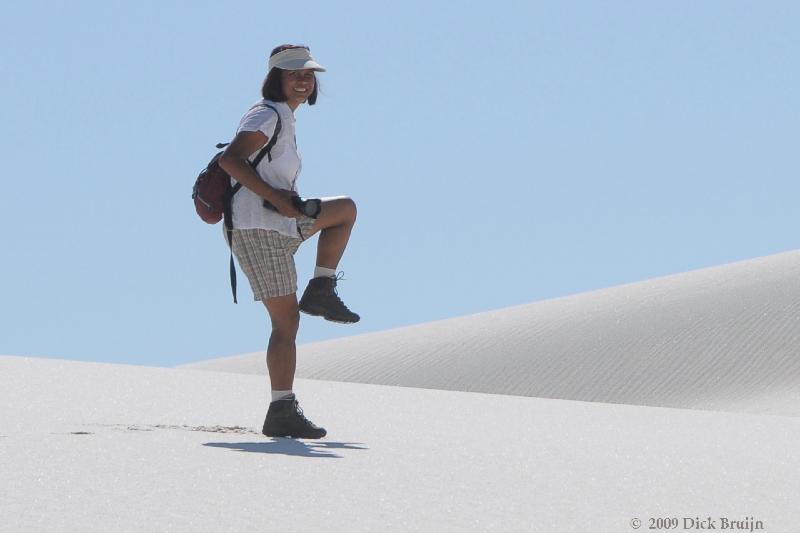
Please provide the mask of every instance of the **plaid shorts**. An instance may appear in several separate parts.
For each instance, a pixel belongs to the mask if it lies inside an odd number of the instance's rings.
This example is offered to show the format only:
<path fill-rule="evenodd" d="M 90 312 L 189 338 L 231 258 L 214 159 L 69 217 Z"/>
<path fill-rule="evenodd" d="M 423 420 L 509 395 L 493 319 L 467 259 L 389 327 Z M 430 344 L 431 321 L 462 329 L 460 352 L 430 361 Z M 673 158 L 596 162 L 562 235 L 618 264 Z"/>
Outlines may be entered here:
<path fill-rule="evenodd" d="M 238 261 L 240 267 L 247 277 L 256 301 L 263 301 L 269 298 L 289 295 L 297 292 L 297 274 L 293 257 L 303 240 L 284 235 L 276 231 L 261 229 L 233 229 L 232 250 Z M 303 236 L 308 236 L 316 219 L 305 217 L 298 220 L 298 226 Z"/>

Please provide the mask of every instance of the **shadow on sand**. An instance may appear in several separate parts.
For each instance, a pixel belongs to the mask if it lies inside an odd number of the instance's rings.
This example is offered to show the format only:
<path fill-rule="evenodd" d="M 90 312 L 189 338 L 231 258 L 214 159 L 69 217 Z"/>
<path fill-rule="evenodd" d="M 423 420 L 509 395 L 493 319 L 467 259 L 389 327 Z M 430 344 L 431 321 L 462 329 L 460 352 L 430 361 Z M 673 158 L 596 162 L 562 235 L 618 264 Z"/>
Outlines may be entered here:
<path fill-rule="evenodd" d="M 287 438 L 274 438 L 270 441 L 263 442 L 219 443 L 205 443 L 204 446 L 223 448 L 244 452 L 288 455 L 290 456 L 313 457 L 341 458 L 342 456 L 332 452 L 339 449 L 351 449 L 364 450 L 369 449 L 359 443 L 350 443 L 323 441 L 304 441 Z"/>

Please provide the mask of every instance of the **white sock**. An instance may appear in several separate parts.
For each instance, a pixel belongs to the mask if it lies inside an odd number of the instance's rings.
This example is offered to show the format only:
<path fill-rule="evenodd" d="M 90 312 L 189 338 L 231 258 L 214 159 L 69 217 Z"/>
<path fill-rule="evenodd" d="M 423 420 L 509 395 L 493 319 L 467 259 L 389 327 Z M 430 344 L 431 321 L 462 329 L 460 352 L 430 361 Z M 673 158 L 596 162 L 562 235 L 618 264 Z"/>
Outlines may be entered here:
<path fill-rule="evenodd" d="M 271 393 L 273 402 L 287 398 L 293 394 L 293 390 L 272 390 Z"/>
<path fill-rule="evenodd" d="M 314 278 L 323 277 L 336 277 L 336 270 L 319 266 L 315 266 Z"/>

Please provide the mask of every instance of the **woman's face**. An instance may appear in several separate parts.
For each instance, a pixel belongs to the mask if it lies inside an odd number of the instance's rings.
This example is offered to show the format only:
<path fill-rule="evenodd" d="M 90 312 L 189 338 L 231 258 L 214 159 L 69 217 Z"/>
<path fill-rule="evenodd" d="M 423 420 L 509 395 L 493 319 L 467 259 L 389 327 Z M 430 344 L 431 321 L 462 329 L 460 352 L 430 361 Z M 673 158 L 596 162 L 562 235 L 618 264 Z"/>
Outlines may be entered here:
<path fill-rule="evenodd" d="M 310 69 L 302 70 L 284 70 L 282 73 L 282 84 L 283 92 L 289 104 L 294 108 L 305 102 L 314 90 L 315 84 L 315 78 L 314 71 Z"/>

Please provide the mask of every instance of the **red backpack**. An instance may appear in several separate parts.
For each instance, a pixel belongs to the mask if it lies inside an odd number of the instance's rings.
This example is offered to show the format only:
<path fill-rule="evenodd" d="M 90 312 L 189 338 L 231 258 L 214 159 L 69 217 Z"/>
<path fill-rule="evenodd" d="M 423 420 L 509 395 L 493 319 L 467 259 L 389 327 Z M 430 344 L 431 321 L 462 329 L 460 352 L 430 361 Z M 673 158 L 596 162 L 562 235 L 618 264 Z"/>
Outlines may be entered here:
<path fill-rule="evenodd" d="M 225 150 L 217 153 L 199 174 L 193 186 L 192 197 L 197 213 L 204 222 L 214 225 L 224 218 L 228 243 L 231 244 L 233 226 L 232 221 L 232 198 L 241 187 L 241 182 L 231 187 L 231 177 L 219 164 L 219 160 Z M 277 141 L 281 128 L 281 122 L 280 115 L 274 107 L 268 104 L 263 103 L 258 105 L 268 107 L 277 113 L 277 121 L 273 136 L 268 141 L 250 164 L 255 170 L 265 155 L 271 163 L 271 150 Z M 236 292 L 236 276 L 233 258 L 231 252 L 230 262 L 231 286 L 235 303 L 237 303 Z M 220 149 L 225 147 L 230 143 L 220 143 L 215 146 Z"/>

